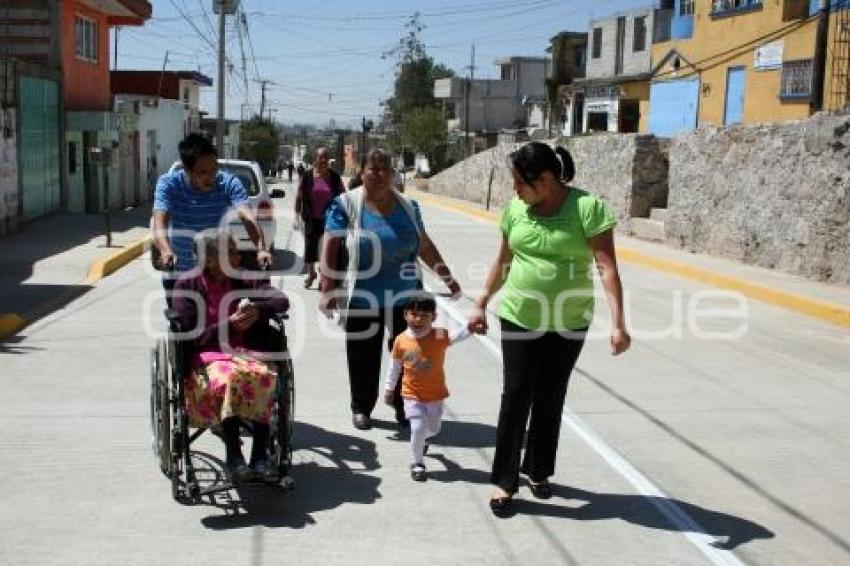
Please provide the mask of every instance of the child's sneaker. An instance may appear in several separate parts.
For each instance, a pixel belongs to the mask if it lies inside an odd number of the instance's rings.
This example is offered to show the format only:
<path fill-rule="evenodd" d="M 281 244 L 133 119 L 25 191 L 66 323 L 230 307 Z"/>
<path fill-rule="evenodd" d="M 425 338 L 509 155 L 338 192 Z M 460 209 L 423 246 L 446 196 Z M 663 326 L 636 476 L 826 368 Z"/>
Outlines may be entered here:
<path fill-rule="evenodd" d="M 426 480 L 426 468 L 421 464 L 411 464 L 410 470 L 411 478 L 415 481 L 421 482 Z"/>

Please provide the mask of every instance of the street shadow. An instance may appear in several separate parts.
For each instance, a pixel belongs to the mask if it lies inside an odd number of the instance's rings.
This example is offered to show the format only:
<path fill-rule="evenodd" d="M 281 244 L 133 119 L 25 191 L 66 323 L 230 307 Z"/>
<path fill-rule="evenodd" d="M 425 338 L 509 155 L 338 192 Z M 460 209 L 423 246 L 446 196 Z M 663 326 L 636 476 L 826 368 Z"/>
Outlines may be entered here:
<path fill-rule="evenodd" d="M 114 249 L 105 247 L 105 226 L 102 215 L 69 213 L 61 213 L 47 216 L 25 224 L 17 231 L 0 238 L 0 305 L 13 306 L 15 312 L 33 320 L 45 316 L 60 306 L 86 293 L 92 287 L 85 285 L 44 285 L 24 283 L 34 275 L 34 267 L 37 263 L 84 244 L 93 244 L 100 249 L 99 255 L 107 255 Z M 151 207 L 149 202 L 128 210 L 114 211 L 109 216 L 113 233 L 121 233 L 135 227 L 148 225 Z"/>
<path fill-rule="evenodd" d="M 201 523 L 210 530 L 227 530 L 258 526 L 299 529 L 317 523 L 313 514 L 348 504 L 372 504 L 380 497 L 379 487 L 380 479 L 368 474 L 380 468 L 375 443 L 353 436 L 331 432 L 311 424 L 297 423 L 294 432 L 295 462 L 290 474 L 296 482 L 295 490 L 287 491 L 280 487 L 257 484 L 246 484 L 220 495 L 212 505 L 223 513 L 202 518 Z"/>
<path fill-rule="evenodd" d="M 26 339 L 23 337 L 18 335 L 14 335 L 0 341 L 0 354 L 25 354 L 37 351 L 43 351 L 45 348 L 19 345 Z"/>
<path fill-rule="evenodd" d="M 759 524 L 741 517 L 709 509 L 678 499 L 628 494 L 598 493 L 567 486 L 553 484 L 553 497 L 570 501 L 569 506 L 557 502 L 516 498 L 513 506 L 516 514 L 551 517 L 584 521 L 621 520 L 647 528 L 676 532 L 691 532 L 708 535 L 718 539 L 711 546 L 729 551 L 753 540 L 774 538 L 775 533 Z M 667 517 L 671 514 L 680 515 L 682 512 L 692 520 L 691 528 L 684 528 L 675 524 Z M 577 501 L 581 503 L 578 507 L 571 505 Z"/>
<path fill-rule="evenodd" d="M 680 515 L 684 513 L 694 523 L 688 532 L 706 534 L 717 539 L 712 545 L 718 549 L 732 550 L 753 540 L 774 538 L 775 534 L 764 526 L 744 518 L 706 508 L 677 499 L 629 494 L 598 493 L 553 483 L 553 498 L 547 501 L 515 497 L 511 513 L 586 521 L 619 519 L 646 528 L 676 532 L 686 532 L 670 520 L 669 515 Z M 459 482 L 483 485 L 490 484 L 490 471 L 463 467 L 439 452 L 432 446 L 426 456 L 426 466 L 428 470 L 428 480 L 448 483 Z M 577 501 L 582 503 L 577 507 L 572 504 Z M 570 502 L 565 504 L 557 499 Z"/>
<path fill-rule="evenodd" d="M 493 426 L 474 422 L 452 421 L 443 421 L 439 434 L 430 442 L 432 447 L 477 448 L 494 447 L 497 429 Z M 409 431 L 399 431 L 397 423 L 393 420 L 388 421 L 372 418 L 372 428 L 381 429 L 395 434 L 387 438 L 398 440 L 409 440 Z"/>
<path fill-rule="evenodd" d="M 453 483 L 460 482 L 464 483 L 485 485 L 490 483 L 490 474 L 489 470 L 483 470 L 472 468 L 465 468 L 461 466 L 441 453 L 437 452 L 438 448 L 432 445 L 426 455 L 426 464 L 428 481 L 436 481 L 446 483 Z M 442 468 L 441 470 L 429 463 L 431 461 L 437 461 Z"/>
<path fill-rule="evenodd" d="M 274 260 L 275 270 L 282 271 L 284 276 L 292 276 L 305 274 L 306 270 L 304 262 L 302 257 L 291 250 L 283 249 L 275 249 Z"/>

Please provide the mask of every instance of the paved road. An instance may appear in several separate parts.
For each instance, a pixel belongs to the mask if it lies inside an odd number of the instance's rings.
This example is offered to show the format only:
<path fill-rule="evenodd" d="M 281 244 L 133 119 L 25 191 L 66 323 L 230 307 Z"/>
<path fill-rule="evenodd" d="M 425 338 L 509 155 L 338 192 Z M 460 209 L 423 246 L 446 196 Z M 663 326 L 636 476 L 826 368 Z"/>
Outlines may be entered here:
<path fill-rule="evenodd" d="M 303 290 L 299 270 L 301 243 L 284 218 L 276 245 L 293 249 L 277 259 L 293 269 L 275 280 L 294 300 L 289 332 L 293 339 L 297 379 L 296 492 L 247 487 L 208 504 L 187 507 L 175 504 L 149 450 L 147 321 L 158 326 L 158 281 L 143 258 L 104 280 L 84 296 L 25 330 L 21 339 L 2 353 L 0 420 L 4 433 L 0 441 L 0 562 L 7 564 L 160 564 L 177 560 L 239 564 L 532 564 L 650 565 L 665 564 L 850 564 L 850 415 L 850 339 L 844 329 L 751 301 L 743 336 L 727 340 L 701 338 L 696 334 L 733 332 L 743 322 L 728 315 L 708 319 L 701 310 L 709 306 L 735 308 L 735 301 L 706 297 L 700 285 L 634 266 L 622 266 L 636 342 L 628 356 L 611 358 L 604 337 L 588 342 L 569 389 L 553 500 L 538 502 L 522 489 L 514 518 L 498 521 L 487 510 L 488 478 L 500 385 L 497 335 L 463 342 L 450 353 L 447 370 L 451 392 L 443 434 L 428 459 L 429 480 L 422 485 L 409 480 L 407 444 L 396 436 L 388 407 L 377 410 L 378 427 L 364 433 L 351 428 L 342 335 L 316 313 L 317 292 Z M 423 212 L 429 230 L 473 297 L 498 237 L 492 224 L 427 205 Z M 443 321 L 462 315 L 471 304 L 464 298 L 440 314 Z M 217 458 L 222 452 L 214 438 L 202 438 L 197 449 Z M 291 219 L 292 190 L 277 209 Z M 598 325 L 604 325 L 605 307 L 600 304 Z"/>

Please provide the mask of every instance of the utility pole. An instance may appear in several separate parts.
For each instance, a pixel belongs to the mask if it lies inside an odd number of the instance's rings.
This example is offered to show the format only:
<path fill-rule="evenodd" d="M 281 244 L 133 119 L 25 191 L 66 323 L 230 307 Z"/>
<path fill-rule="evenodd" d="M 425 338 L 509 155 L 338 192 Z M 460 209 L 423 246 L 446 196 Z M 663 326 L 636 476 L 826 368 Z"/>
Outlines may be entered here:
<path fill-rule="evenodd" d="M 119 39 L 119 35 L 121 27 L 117 25 L 114 29 L 114 57 L 113 70 L 118 70 L 118 55 Z"/>
<path fill-rule="evenodd" d="M 812 84 L 810 104 L 810 114 L 813 114 L 823 109 L 826 60 L 826 56 L 828 44 L 828 29 L 830 6 L 830 0 L 819 0 L 818 11 L 818 20 L 816 34 L 812 74 Z"/>
<path fill-rule="evenodd" d="M 367 120 L 363 115 L 361 125 L 361 151 L 359 155 L 361 162 L 365 157 L 367 150 L 367 133 L 373 128 L 374 124 L 372 120 Z"/>
<path fill-rule="evenodd" d="M 217 119 L 216 128 L 216 147 L 220 155 L 224 157 L 225 114 L 225 52 L 226 30 L 225 26 L 226 14 L 229 2 L 226 0 L 214 0 L 214 7 L 218 9 L 219 22 L 218 67 Z"/>
<path fill-rule="evenodd" d="M 158 83 L 156 98 L 156 105 L 158 106 L 161 95 L 162 86 L 164 75 L 168 61 L 169 56 L 169 52 L 166 50 L 165 54 L 162 68 Z"/>
<path fill-rule="evenodd" d="M 467 146 L 467 155 L 472 156 L 474 149 L 474 136 L 470 139 L 470 126 L 471 102 L 470 98 L 472 86 L 474 79 L 475 57 L 475 46 L 473 42 L 471 52 L 471 62 L 469 68 L 470 72 L 465 91 L 465 104 L 466 108 L 465 125 L 465 130 Z"/>
<path fill-rule="evenodd" d="M 364 115 L 361 122 L 361 141 L 360 146 L 361 150 L 359 156 L 361 163 L 365 157 L 366 147 L 366 120 Z"/>
<path fill-rule="evenodd" d="M 267 85 L 274 84 L 272 80 L 254 80 L 261 85 L 261 101 L 260 110 L 259 114 L 261 118 L 264 116 L 266 96 Z"/>

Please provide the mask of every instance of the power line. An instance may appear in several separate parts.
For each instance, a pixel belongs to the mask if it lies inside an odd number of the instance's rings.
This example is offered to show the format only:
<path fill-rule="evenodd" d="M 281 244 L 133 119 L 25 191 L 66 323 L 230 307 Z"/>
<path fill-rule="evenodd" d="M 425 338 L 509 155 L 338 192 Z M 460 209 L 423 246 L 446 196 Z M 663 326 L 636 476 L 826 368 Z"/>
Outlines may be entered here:
<path fill-rule="evenodd" d="M 239 7 L 241 13 L 238 16 L 245 30 L 245 34 L 249 45 L 252 60 L 255 72 L 255 79 L 261 79 L 261 74 L 258 66 L 253 44 L 247 19 L 244 9 L 240 2 Z"/>
<path fill-rule="evenodd" d="M 237 19 L 235 22 L 236 34 L 238 38 L 242 67 L 242 72 L 246 95 L 246 102 L 250 102 L 250 95 L 247 72 L 247 64 L 242 31 L 242 27 Z"/>
<path fill-rule="evenodd" d="M 418 12 L 421 17 L 446 17 L 469 13 L 496 12 L 515 9 L 523 6 L 527 7 L 523 12 L 548 7 L 547 5 L 558 3 L 563 0 L 533 0 L 526 2 L 499 2 L 462 6 L 447 10 L 426 12 L 428 11 Z M 351 22 L 360 21 L 406 20 L 410 18 L 411 14 L 409 10 L 392 13 L 387 11 L 375 12 L 364 12 L 357 14 L 337 16 L 334 20 Z M 293 16 L 285 13 L 265 12 L 252 12 L 251 15 L 257 15 L 265 17 L 279 17 L 294 20 L 326 19 L 324 17 L 308 16 Z"/>
<path fill-rule="evenodd" d="M 308 112 L 312 112 L 335 116 L 341 116 L 359 118 L 364 115 L 362 113 L 356 114 L 352 114 L 341 112 L 335 112 L 327 110 L 323 110 L 315 107 L 307 107 L 299 105 L 278 102 L 274 105 L 278 106 L 300 110 Z M 379 117 L 377 114 L 368 114 L 368 116 L 374 118 Z"/>
<path fill-rule="evenodd" d="M 210 33 L 210 37 L 215 37 L 216 35 L 215 29 L 212 23 L 210 16 L 205 7 L 204 0 L 197 0 L 201 8 L 207 28 L 208 32 Z M 185 0 L 184 1 L 185 6 Z"/>
<path fill-rule="evenodd" d="M 175 0 L 169 0 L 174 8 L 193 29 L 196 33 L 213 51 L 213 52 L 217 52 L 217 48 L 214 42 L 203 33 L 197 26 L 192 19 L 191 20 L 188 16 L 178 5 Z"/>

